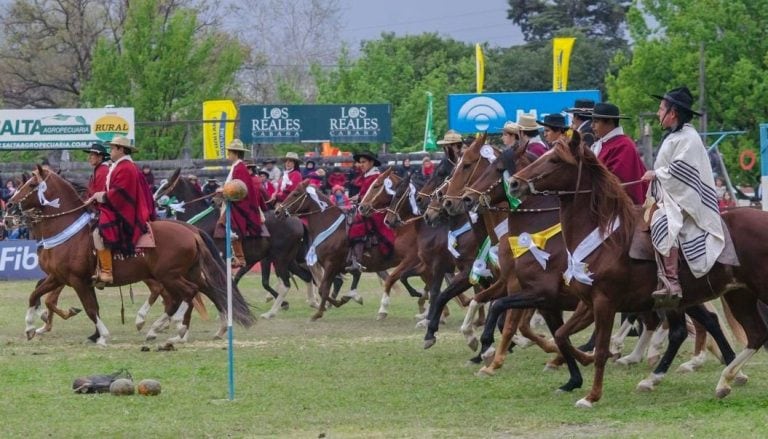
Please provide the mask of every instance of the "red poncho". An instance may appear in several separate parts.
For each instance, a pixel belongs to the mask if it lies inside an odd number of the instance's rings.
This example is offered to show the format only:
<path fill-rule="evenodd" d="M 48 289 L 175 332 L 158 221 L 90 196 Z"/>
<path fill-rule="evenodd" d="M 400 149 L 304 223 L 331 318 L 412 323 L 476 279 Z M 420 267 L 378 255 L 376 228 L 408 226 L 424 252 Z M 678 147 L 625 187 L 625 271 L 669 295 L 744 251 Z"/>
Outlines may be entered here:
<path fill-rule="evenodd" d="M 140 236 L 148 231 L 148 222 L 153 218 L 154 206 L 148 199 L 148 187 L 144 178 L 139 169 L 133 162 L 129 156 L 124 156 L 112 165 L 107 177 L 105 202 L 99 205 L 100 214 L 99 219 L 99 227 L 105 246 L 124 255 L 129 256 L 135 254 L 135 246 Z"/>

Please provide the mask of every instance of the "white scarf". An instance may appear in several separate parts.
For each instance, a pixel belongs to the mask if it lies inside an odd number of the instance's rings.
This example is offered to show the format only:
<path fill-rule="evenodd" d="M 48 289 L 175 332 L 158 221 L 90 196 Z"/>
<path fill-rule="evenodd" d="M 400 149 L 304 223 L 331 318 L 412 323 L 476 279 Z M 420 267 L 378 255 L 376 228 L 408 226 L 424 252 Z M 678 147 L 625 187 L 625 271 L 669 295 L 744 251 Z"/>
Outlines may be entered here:
<path fill-rule="evenodd" d="M 225 183 L 231 181 L 233 178 L 233 173 L 234 169 L 237 165 L 238 164 L 242 162 L 242 161 L 240 158 L 233 163 L 231 167 L 228 175 L 225 181 Z"/>
<path fill-rule="evenodd" d="M 624 134 L 623 129 L 620 125 L 612 130 L 604 136 L 593 143 L 591 147 L 592 152 L 597 156 L 598 156 L 603 146 L 603 143 L 613 138 Z"/>
<path fill-rule="evenodd" d="M 106 190 L 109 191 L 110 189 L 111 180 L 111 176 L 113 172 L 121 161 L 128 161 L 133 162 L 132 157 L 129 155 L 124 155 L 124 156 L 115 161 L 110 165 L 109 170 L 106 181 Z M 142 177 L 143 179 L 143 174 Z"/>

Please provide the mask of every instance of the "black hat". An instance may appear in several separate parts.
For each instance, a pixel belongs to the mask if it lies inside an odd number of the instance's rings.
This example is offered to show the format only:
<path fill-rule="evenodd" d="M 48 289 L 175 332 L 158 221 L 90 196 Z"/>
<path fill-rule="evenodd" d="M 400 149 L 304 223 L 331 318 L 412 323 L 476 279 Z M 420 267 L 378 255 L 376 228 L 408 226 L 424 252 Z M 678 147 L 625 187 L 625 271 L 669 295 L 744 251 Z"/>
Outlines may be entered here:
<path fill-rule="evenodd" d="M 214 182 L 212 183 L 217 183 L 218 185 L 218 180 L 215 178 L 208 178 L 207 181 L 209 183 Z"/>
<path fill-rule="evenodd" d="M 583 119 L 587 119 L 592 116 L 592 112 L 595 106 L 595 101 L 588 99 L 578 99 L 574 102 L 574 106 L 565 110 L 566 112 L 571 113 Z"/>
<path fill-rule="evenodd" d="M 665 100 L 672 104 L 673 104 L 698 116 L 702 116 L 702 114 L 692 109 L 693 97 L 689 89 L 685 85 L 680 87 L 676 88 L 669 91 L 662 96 L 652 94 L 651 96 L 660 100 Z"/>
<path fill-rule="evenodd" d="M 110 156 L 110 154 L 106 149 L 104 145 L 100 143 L 94 143 L 89 147 L 91 148 L 83 150 L 84 152 L 91 153 L 96 153 L 106 157 Z"/>
<path fill-rule="evenodd" d="M 621 115 L 619 109 L 616 105 L 606 102 L 602 102 L 595 105 L 594 110 L 592 114 L 592 119 L 629 119 L 628 116 Z"/>
<path fill-rule="evenodd" d="M 258 170 L 257 174 L 266 176 L 267 177 L 271 176 L 270 175 L 269 172 L 263 169 L 259 169 L 261 170 Z"/>
<path fill-rule="evenodd" d="M 374 162 L 374 166 L 381 166 L 381 162 L 378 159 L 376 155 L 371 152 L 367 151 L 364 151 L 353 154 L 353 158 L 355 162 L 358 162 L 360 158 L 364 157 Z"/>
<path fill-rule="evenodd" d="M 276 164 L 276 159 L 272 158 L 268 158 L 263 161 L 264 164 Z"/>
<path fill-rule="evenodd" d="M 567 129 L 568 127 L 565 118 L 562 114 L 556 113 L 554 114 L 549 114 L 545 116 L 543 121 L 536 121 L 541 125 L 552 128 Z"/>

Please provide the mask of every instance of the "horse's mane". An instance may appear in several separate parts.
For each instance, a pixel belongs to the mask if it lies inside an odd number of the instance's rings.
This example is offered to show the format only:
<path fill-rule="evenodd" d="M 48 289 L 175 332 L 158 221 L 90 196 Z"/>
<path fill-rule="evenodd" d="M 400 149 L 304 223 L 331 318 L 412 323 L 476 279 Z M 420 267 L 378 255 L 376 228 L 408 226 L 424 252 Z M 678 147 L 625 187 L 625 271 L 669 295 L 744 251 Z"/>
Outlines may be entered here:
<path fill-rule="evenodd" d="M 41 176 L 40 177 L 42 180 L 51 179 L 59 181 L 64 192 L 68 192 L 72 197 L 74 201 L 75 200 L 82 203 L 80 195 L 78 195 L 78 190 L 75 185 L 75 183 L 71 182 L 63 177 L 57 173 L 53 171 L 46 171 L 45 177 Z M 57 197 L 60 197 L 64 194 L 56 194 Z M 83 188 L 82 193 L 86 192 Z"/>
<path fill-rule="evenodd" d="M 588 148 L 581 144 L 578 134 L 574 133 L 569 148 L 562 144 L 555 148 L 555 153 L 564 161 L 577 165 L 577 160 L 582 161 L 582 173 L 589 176 L 592 185 L 590 194 L 590 211 L 597 217 L 598 229 L 604 235 L 616 217 L 621 221 L 619 228 L 609 237 L 620 242 L 626 242 L 631 238 L 634 226 L 633 204 L 617 177 L 600 162 L 595 154 Z M 574 156 L 571 151 L 575 151 L 578 157 Z M 580 193 L 575 196 L 582 196 Z"/>

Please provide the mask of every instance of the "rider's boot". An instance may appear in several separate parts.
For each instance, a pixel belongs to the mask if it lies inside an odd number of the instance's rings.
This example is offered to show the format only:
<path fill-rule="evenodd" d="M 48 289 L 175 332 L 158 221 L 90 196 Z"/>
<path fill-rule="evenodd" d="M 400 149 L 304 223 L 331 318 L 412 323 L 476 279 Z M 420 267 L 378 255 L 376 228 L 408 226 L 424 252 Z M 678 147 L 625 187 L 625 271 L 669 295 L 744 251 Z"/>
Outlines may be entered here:
<path fill-rule="evenodd" d="M 652 293 L 657 308 L 669 308 L 676 307 L 682 298 L 682 290 L 678 279 L 679 251 L 677 247 L 672 247 L 668 256 L 664 256 L 657 253 L 658 276 L 661 287 Z"/>
<path fill-rule="evenodd" d="M 362 271 L 366 268 L 361 265 L 360 261 L 362 260 L 364 248 L 364 242 L 356 242 L 350 250 L 348 257 L 348 261 L 349 265 L 345 267 L 345 271 L 349 272 L 354 271 Z"/>
<path fill-rule="evenodd" d="M 240 239 L 232 241 L 232 247 L 234 255 L 232 262 L 232 268 L 239 268 L 245 266 L 246 262 L 246 258 L 245 258 L 242 245 L 242 241 Z"/>
<path fill-rule="evenodd" d="M 97 250 L 97 257 L 98 261 L 96 274 L 94 277 L 94 285 L 98 288 L 103 288 L 105 285 L 113 283 L 112 260 L 112 253 L 110 249 Z"/>

